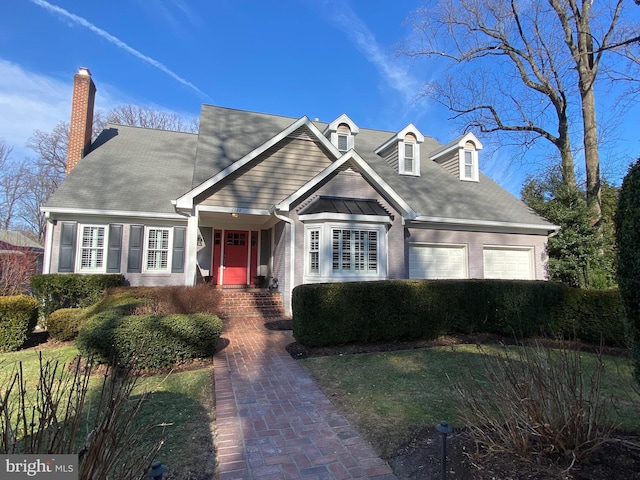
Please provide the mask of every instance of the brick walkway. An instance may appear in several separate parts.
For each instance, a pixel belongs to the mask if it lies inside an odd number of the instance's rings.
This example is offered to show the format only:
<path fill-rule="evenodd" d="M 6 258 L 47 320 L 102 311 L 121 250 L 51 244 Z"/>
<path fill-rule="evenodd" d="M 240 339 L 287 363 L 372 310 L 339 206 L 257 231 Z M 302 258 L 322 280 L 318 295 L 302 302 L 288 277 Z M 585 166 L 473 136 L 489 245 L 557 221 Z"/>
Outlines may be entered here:
<path fill-rule="evenodd" d="M 380 459 L 324 395 L 307 374 L 289 355 L 284 347 L 293 341 L 292 332 L 272 331 L 264 327 L 265 320 L 259 317 L 238 318 L 226 321 L 221 340 L 223 348 L 214 356 L 216 407 L 216 446 L 220 480 L 243 479 L 277 480 L 292 479 L 318 480 L 323 479 L 370 479 L 389 480 L 396 479 L 387 463 Z"/>

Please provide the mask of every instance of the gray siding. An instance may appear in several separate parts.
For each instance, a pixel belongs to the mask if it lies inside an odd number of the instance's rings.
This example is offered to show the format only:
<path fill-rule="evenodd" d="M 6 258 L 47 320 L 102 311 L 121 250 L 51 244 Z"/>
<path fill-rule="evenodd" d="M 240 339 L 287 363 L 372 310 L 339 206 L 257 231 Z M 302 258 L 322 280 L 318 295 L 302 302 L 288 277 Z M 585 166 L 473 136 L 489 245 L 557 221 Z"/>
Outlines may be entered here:
<path fill-rule="evenodd" d="M 127 272 L 130 226 L 141 224 L 140 220 L 131 218 L 127 219 L 111 217 L 104 217 L 100 218 L 92 217 L 75 217 L 74 220 L 80 224 L 103 225 L 107 226 L 113 224 L 122 225 L 122 233 L 120 263 L 120 271 L 125 277 L 128 283 L 133 286 L 148 286 L 181 285 L 185 284 L 185 273 L 165 273 L 161 274 L 141 273 L 131 273 Z M 50 273 L 57 273 L 59 261 L 58 257 L 60 249 L 60 241 L 61 227 L 64 221 L 58 221 L 56 225 L 50 225 L 52 232 L 52 246 L 50 268 Z M 177 225 L 172 222 L 161 221 L 157 221 L 146 225 L 161 227 L 173 227 L 175 226 L 186 227 L 186 223 Z M 75 248 L 77 253 L 78 246 L 76 242 Z"/>
<path fill-rule="evenodd" d="M 255 209 L 266 209 L 285 198 L 331 164 L 329 156 L 317 143 L 298 139 L 287 138 L 276 146 L 268 150 L 258 158 L 240 171 L 229 176 L 217 185 L 215 192 L 202 201 L 202 205 L 232 207 Z"/>
<path fill-rule="evenodd" d="M 535 273 L 535 280 L 547 280 L 546 266 L 548 258 L 546 252 L 546 246 L 547 240 L 545 236 L 520 234 L 443 230 L 410 227 L 408 231 L 408 245 L 412 243 L 440 244 L 444 245 L 448 244 L 467 245 L 469 278 L 484 278 L 483 249 L 485 245 L 510 247 L 533 247 L 534 251 Z"/>

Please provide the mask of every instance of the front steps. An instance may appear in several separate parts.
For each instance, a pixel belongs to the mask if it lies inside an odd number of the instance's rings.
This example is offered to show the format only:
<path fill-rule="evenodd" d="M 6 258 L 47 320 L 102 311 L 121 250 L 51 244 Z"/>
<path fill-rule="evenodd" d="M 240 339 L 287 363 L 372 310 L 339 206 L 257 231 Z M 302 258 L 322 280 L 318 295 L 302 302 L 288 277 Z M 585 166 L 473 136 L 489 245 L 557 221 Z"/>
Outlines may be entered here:
<path fill-rule="evenodd" d="M 279 319 L 286 318 L 280 293 L 276 292 L 271 292 L 265 289 L 226 289 L 220 289 L 221 295 L 220 307 L 222 315 L 227 318 L 240 317 L 259 317 L 267 319 Z"/>

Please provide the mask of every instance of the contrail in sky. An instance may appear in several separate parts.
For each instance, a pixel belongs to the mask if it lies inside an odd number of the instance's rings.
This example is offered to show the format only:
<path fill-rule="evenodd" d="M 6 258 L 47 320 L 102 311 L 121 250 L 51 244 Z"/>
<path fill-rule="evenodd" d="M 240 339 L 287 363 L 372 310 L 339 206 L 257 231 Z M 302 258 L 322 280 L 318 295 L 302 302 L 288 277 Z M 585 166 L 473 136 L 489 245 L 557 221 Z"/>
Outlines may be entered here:
<path fill-rule="evenodd" d="M 111 43 L 149 64 L 159 69 L 180 83 L 190 88 L 204 97 L 210 99 L 210 97 L 190 82 L 182 78 L 160 62 L 146 55 L 131 47 L 116 37 L 101 29 L 85 19 L 70 12 L 62 8 L 52 4 L 44 0 L 31 0 L 31 2 L 54 14 L 57 14 L 70 20 L 90 30 Z"/>

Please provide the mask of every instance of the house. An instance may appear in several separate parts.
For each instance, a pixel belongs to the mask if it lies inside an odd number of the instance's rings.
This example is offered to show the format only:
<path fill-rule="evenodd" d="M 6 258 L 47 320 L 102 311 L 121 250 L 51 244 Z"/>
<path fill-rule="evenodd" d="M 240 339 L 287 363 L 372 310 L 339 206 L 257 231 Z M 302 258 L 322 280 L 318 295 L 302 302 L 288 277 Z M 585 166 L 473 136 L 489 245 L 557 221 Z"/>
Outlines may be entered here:
<path fill-rule="evenodd" d="M 95 87 L 87 68 L 75 75 L 68 176 L 43 209 L 48 219 L 44 272 L 123 273 L 131 285 L 191 285 L 204 279 L 218 286 L 249 285 L 258 274 L 282 293 L 285 308 L 290 309 L 291 290 L 302 283 L 413 278 L 492 278 L 545 279 L 547 237 L 558 229 L 479 171 L 483 144 L 470 132 L 443 146 L 411 124 L 396 132 L 362 128 L 345 114 L 326 122 L 203 105 L 197 135 L 109 124 L 91 145 L 89 141 Z"/>
<path fill-rule="evenodd" d="M 14 231 L 0 230 L 0 292 L 26 291 L 29 287 L 29 280 L 32 275 L 42 273 L 44 250 L 41 245 L 19 232 Z"/>

